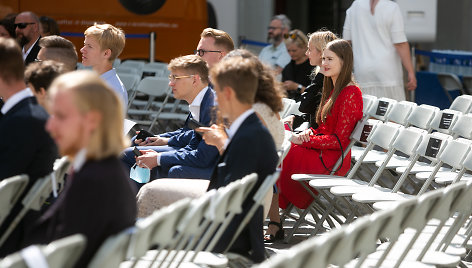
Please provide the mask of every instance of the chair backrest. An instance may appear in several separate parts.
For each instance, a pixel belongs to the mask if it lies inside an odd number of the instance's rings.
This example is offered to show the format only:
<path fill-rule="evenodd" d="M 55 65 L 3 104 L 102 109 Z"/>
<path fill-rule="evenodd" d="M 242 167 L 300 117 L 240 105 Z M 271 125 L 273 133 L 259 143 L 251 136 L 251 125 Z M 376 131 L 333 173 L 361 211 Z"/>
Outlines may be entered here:
<path fill-rule="evenodd" d="M 382 121 L 386 121 L 386 116 L 390 109 L 392 109 L 394 103 L 398 101 L 383 97 L 375 100 L 370 107 L 368 112 L 369 116 L 373 117 Z"/>
<path fill-rule="evenodd" d="M 136 231 L 136 227 L 133 226 L 122 231 L 114 235 L 107 238 L 103 243 L 95 254 L 93 258 L 90 262 L 88 266 L 90 268 L 110 268 L 119 267 L 121 262 L 125 261 L 128 256 L 127 256 L 132 234 Z"/>
<path fill-rule="evenodd" d="M 136 89 L 136 87 L 140 80 L 140 78 L 138 74 L 128 73 L 118 73 L 118 75 L 124 86 L 128 92 L 130 92 Z"/>
<path fill-rule="evenodd" d="M 470 95 L 461 95 L 457 97 L 456 97 L 450 106 L 450 108 L 448 109 L 459 111 L 465 114 L 471 112 L 472 108 L 472 96 Z"/>
<path fill-rule="evenodd" d="M 459 137 L 463 137 L 468 139 L 472 139 L 472 114 L 462 114 L 464 115 L 459 115 L 457 120 L 455 124 L 453 125 L 451 129 L 451 133 L 455 138 Z"/>
<path fill-rule="evenodd" d="M 423 136 L 427 134 L 425 130 L 414 127 L 410 127 L 406 128 L 401 128 L 398 135 L 394 141 L 392 145 L 394 149 L 410 156 L 415 155 L 416 151 L 422 140 Z"/>
<path fill-rule="evenodd" d="M 438 159 L 442 162 L 450 166 L 454 169 L 461 169 L 463 165 L 463 162 L 470 150 L 472 141 L 467 139 L 459 138 L 460 139 L 452 140 L 448 141 L 447 145 L 441 153 L 439 154 Z"/>
<path fill-rule="evenodd" d="M 362 95 L 363 103 L 363 112 L 364 116 L 368 115 L 368 112 L 373 104 L 374 104 L 377 98 L 376 96 L 365 94 Z"/>
<path fill-rule="evenodd" d="M 417 105 L 416 103 L 408 101 L 401 101 L 394 104 L 393 105 L 393 106 L 386 115 L 387 120 L 390 121 L 403 125 L 407 125 L 408 123 L 407 119 L 411 113 Z"/>
<path fill-rule="evenodd" d="M 426 135 L 419 146 L 417 151 L 420 156 L 424 157 L 433 162 L 437 162 L 439 156 L 446 146 L 448 141 L 452 140 L 452 136 L 448 135 L 438 132 L 434 132 L 434 133 Z"/>
<path fill-rule="evenodd" d="M 75 264 L 84 250 L 86 243 L 86 237 L 80 234 L 69 236 L 52 242 L 46 246 L 37 246 L 35 245 L 25 248 L 19 252 L 9 255 L 0 261 L 0 267 L 19 268 L 23 268 L 36 267 L 40 268 L 44 267 L 49 268 L 69 268 L 74 267 Z"/>
<path fill-rule="evenodd" d="M 166 78 L 168 77 L 164 77 L 165 72 L 164 69 L 146 65 L 142 68 L 142 78 L 150 76 L 153 77 L 161 77 Z"/>
<path fill-rule="evenodd" d="M 20 175 L 4 179 L 0 181 L 0 225 L 5 219 L 9 214 L 11 210 L 16 203 L 26 187 L 28 183 L 29 179 L 27 175 Z"/>
<path fill-rule="evenodd" d="M 398 131 L 402 128 L 404 128 L 400 125 L 395 123 L 392 123 L 388 122 L 390 123 L 378 124 L 377 126 L 373 132 L 367 137 L 367 141 L 373 143 L 373 144 L 381 147 L 386 150 L 390 149 L 394 141 L 398 134 Z"/>
<path fill-rule="evenodd" d="M 146 63 L 144 66 L 145 68 L 148 67 L 164 70 L 168 70 L 167 69 L 168 64 L 167 63 L 159 62 L 149 62 L 151 63 Z"/>
<path fill-rule="evenodd" d="M 282 98 L 283 107 L 282 111 L 279 112 L 281 118 L 285 118 L 286 116 L 291 115 L 287 112 L 290 111 L 291 104 L 295 104 L 295 101 L 292 99 L 286 98 Z"/>
<path fill-rule="evenodd" d="M 454 126 L 462 112 L 457 111 L 448 109 L 447 109 L 437 112 L 431 123 L 431 128 L 434 130 L 447 134 L 451 134 L 452 130 L 452 126 Z"/>
<path fill-rule="evenodd" d="M 429 131 L 431 127 L 431 123 L 437 112 L 439 112 L 439 108 L 434 106 L 422 104 L 414 108 L 407 120 L 409 125 L 415 126 Z"/>
<path fill-rule="evenodd" d="M 141 72 L 140 69 L 134 68 L 136 67 L 128 66 L 119 65 L 116 69 L 117 74 L 121 77 L 121 74 L 135 74 L 139 76 L 140 76 Z"/>
<path fill-rule="evenodd" d="M 151 96 L 157 97 L 161 97 L 166 96 L 169 90 L 168 84 L 168 80 L 167 78 L 157 77 L 144 77 L 139 83 L 137 87 L 137 91 L 145 94 Z"/>
<path fill-rule="evenodd" d="M 363 144 L 367 144 L 367 139 L 369 135 L 373 132 L 378 123 L 382 122 L 381 121 L 373 119 L 364 119 L 360 121 L 359 120 L 355 127 L 350 136 L 351 142 L 356 143 L 354 142 L 359 142 Z M 347 146 L 346 151 L 351 150 L 349 149 L 353 146 Z"/>
<path fill-rule="evenodd" d="M 136 60 L 127 60 L 120 63 L 119 67 L 129 67 L 134 68 L 140 70 L 144 67 L 145 63 L 144 61 Z"/>
<path fill-rule="evenodd" d="M 437 73 L 437 77 L 443 89 L 445 94 L 451 103 L 453 102 L 453 99 L 449 92 L 455 90 L 459 90 L 461 94 L 465 94 L 462 83 L 457 75 L 450 73 Z"/>

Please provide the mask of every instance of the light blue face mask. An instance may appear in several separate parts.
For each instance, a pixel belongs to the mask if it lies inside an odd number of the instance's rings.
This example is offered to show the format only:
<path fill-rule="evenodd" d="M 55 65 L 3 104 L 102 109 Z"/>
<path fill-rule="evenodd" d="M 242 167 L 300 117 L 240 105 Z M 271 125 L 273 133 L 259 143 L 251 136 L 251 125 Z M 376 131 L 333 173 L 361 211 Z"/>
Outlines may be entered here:
<path fill-rule="evenodd" d="M 139 183 L 146 183 L 150 181 L 150 169 L 140 167 L 135 164 L 130 170 L 130 178 Z"/>

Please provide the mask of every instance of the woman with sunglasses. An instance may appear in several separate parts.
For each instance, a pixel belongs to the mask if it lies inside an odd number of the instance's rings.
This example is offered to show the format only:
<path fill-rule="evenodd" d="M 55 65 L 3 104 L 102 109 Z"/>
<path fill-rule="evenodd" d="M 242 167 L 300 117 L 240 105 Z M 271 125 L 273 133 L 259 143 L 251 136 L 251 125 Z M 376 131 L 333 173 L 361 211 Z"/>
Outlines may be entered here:
<path fill-rule="evenodd" d="M 290 63 L 286 65 L 282 72 L 282 80 L 284 88 L 287 92 L 287 97 L 299 101 L 301 93 L 303 93 L 306 88 L 311 82 L 309 76 L 313 69 L 306 54 L 305 53 L 307 48 L 308 40 L 307 36 L 302 31 L 295 29 L 284 35 L 286 48 L 291 58 Z"/>
<path fill-rule="evenodd" d="M 346 174 L 350 167 L 351 151 L 343 151 L 349 143 L 349 137 L 356 124 L 362 117 L 363 104 L 361 91 L 352 78 L 353 64 L 353 55 L 351 46 L 347 41 L 340 39 L 328 43 L 322 54 L 322 70 L 325 75 L 323 85 L 321 102 L 317 109 L 316 121 L 320 126 L 315 130 L 311 128 L 297 134 L 293 134 L 291 138 L 292 146 L 283 162 L 280 177 L 277 183 L 278 189 L 278 200 L 274 197 L 269 214 L 271 224 L 266 233 L 265 240 L 271 242 L 285 238 L 280 221 L 278 207 L 285 209 L 290 203 L 299 208 L 305 208 L 311 203 L 313 199 L 299 182 L 292 180 L 291 176 L 298 173 L 321 174 L 329 174 L 340 156 L 344 157 L 342 164 L 334 173 L 341 176 Z"/>

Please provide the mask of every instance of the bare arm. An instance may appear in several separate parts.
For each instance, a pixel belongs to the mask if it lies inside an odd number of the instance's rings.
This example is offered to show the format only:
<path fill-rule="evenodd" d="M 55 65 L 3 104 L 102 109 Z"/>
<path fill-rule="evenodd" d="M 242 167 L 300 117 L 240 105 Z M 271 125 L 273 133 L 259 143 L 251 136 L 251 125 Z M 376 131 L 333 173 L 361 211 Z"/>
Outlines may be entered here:
<path fill-rule="evenodd" d="M 403 43 L 394 44 L 395 48 L 401 59 L 401 61 L 405 69 L 407 70 L 408 74 L 408 80 L 407 89 L 410 90 L 415 90 L 417 86 L 417 83 L 415 74 L 415 70 L 413 69 L 413 65 L 411 60 L 410 49 L 408 42 L 401 42 Z"/>

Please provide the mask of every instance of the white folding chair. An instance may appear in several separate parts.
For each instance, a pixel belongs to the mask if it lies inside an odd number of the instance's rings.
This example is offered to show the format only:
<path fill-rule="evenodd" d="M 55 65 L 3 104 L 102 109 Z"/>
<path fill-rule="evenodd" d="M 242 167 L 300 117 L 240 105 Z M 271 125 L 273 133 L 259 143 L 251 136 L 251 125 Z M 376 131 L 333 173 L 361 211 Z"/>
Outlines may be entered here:
<path fill-rule="evenodd" d="M 459 111 L 465 114 L 468 113 L 470 113 L 472 110 L 472 96 L 464 94 L 465 95 L 461 95 L 455 98 L 451 105 L 449 109 Z"/>
<path fill-rule="evenodd" d="M 100 247 L 90 262 L 88 266 L 90 268 L 112 268 L 119 267 L 121 263 L 125 261 L 128 257 L 128 247 L 129 249 L 132 234 L 136 231 L 136 227 L 132 226 L 118 233 L 107 238 Z"/>
<path fill-rule="evenodd" d="M 295 101 L 292 99 L 286 98 L 282 98 L 283 107 L 282 111 L 279 112 L 281 118 L 284 118 L 290 115 L 290 113 L 289 112 L 292 105 L 295 105 Z"/>
<path fill-rule="evenodd" d="M 431 123 L 437 112 L 439 112 L 439 108 L 432 106 L 423 104 L 414 108 L 410 115 L 408 117 L 407 122 L 407 126 L 413 126 L 430 131 L 431 131 Z"/>
<path fill-rule="evenodd" d="M 388 114 L 389 110 L 393 108 L 393 104 L 397 102 L 396 100 L 391 99 L 383 97 L 376 99 L 369 108 L 368 114 L 372 117 L 382 121 L 386 121 L 387 120 L 386 115 Z"/>
<path fill-rule="evenodd" d="M 126 73 L 118 73 L 118 75 L 128 93 L 128 94 L 130 97 L 130 99 L 134 99 L 135 98 L 134 94 L 136 94 L 136 88 L 140 80 L 140 76 L 138 74 Z"/>
<path fill-rule="evenodd" d="M 435 131 L 438 131 L 447 134 L 451 135 L 452 131 L 452 128 L 457 121 L 460 115 L 462 115 L 462 112 L 448 109 L 444 109 L 436 113 L 436 114 L 431 123 L 431 129 Z"/>
<path fill-rule="evenodd" d="M 457 75 L 450 73 L 437 73 L 437 77 L 439 81 L 446 96 L 452 105 L 453 99 L 449 92 L 452 91 L 459 90 L 461 95 L 466 93 L 463 87 L 462 83 Z"/>
<path fill-rule="evenodd" d="M 64 179 L 66 171 L 69 167 L 69 163 L 66 157 L 56 160 L 53 167 L 54 171 L 45 177 L 37 180 L 28 192 L 23 198 L 21 202 L 22 202 L 23 207 L 20 211 L 15 217 L 10 225 L 2 235 L 0 238 L 0 245 L 2 245 L 13 231 L 24 216 L 30 209 L 38 211 L 42 208 L 46 199 L 50 197 L 51 193 L 56 197 L 58 191 L 64 184 Z"/>
<path fill-rule="evenodd" d="M 11 254 L 0 261 L 0 267 L 5 268 L 28 268 L 32 267 L 43 268 L 67 268 L 74 267 L 75 264 L 84 250 L 86 243 L 86 238 L 80 234 L 76 234 L 52 242 L 45 246 L 38 246 L 34 245 L 26 248 L 17 253 Z"/>
<path fill-rule="evenodd" d="M 417 105 L 416 103 L 408 101 L 399 101 L 401 102 L 394 103 L 392 108 L 390 109 L 386 115 L 387 120 L 402 125 L 406 126 L 408 123 L 407 119 Z"/>
<path fill-rule="evenodd" d="M 20 175 L 4 179 L 0 181 L 0 226 L 9 214 L 11 210 L 16 203 L 26 187 L 28 183 L 29 179 L 27 175 Z"/>
<path fill-rule="evenodd" d="M 468 139 L 472 139 L 472 114 L 462 114 L 464 115 L 459 115 L 457 121 L 452 127 L 451 131 L 451 135 L 455 138 L 459 137 L 463 137 Z"/>

